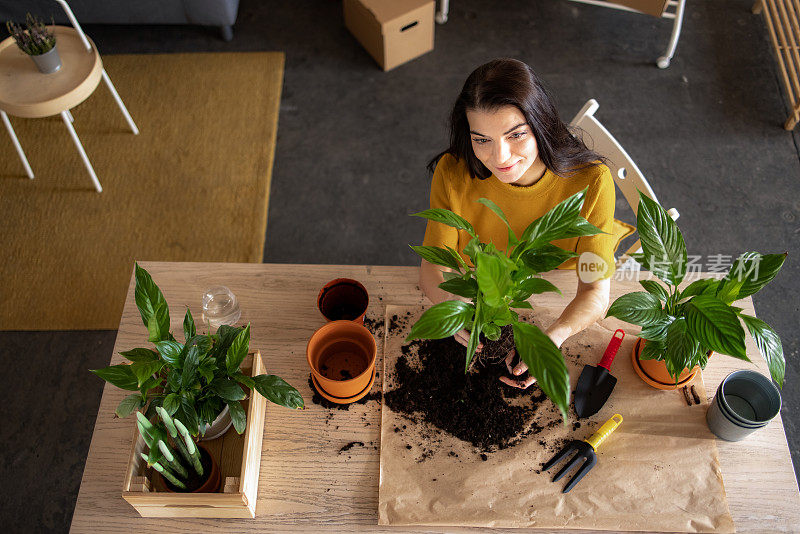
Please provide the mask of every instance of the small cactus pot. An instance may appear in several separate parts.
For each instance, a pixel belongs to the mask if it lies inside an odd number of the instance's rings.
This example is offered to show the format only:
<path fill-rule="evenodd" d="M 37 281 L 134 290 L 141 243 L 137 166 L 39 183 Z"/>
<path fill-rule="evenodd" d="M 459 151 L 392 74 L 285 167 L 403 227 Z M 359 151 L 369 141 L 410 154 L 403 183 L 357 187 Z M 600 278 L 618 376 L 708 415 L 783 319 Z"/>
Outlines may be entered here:
<path fill-rule="evenodd" d="M 57 72 L 61 69 L 62 64 L 56 45 L 50 50 L 43 54 L 30 56 L 36 65 L 39 71 L 44 74 L 49 74 Z"/>
<path fill-rule="evenodd" d="M 177 489 L 159 474 L 155 472 L 155 485 L 158 491 L 174 493 L 215 493 L 219 491 L 222 479 L 219 465 L 209 451 L 204 446 L 199 445 L 203 465 L 207 470 L 204 477 L 200 478 L 195 475 L 187 482 L 188 490 Z"/>

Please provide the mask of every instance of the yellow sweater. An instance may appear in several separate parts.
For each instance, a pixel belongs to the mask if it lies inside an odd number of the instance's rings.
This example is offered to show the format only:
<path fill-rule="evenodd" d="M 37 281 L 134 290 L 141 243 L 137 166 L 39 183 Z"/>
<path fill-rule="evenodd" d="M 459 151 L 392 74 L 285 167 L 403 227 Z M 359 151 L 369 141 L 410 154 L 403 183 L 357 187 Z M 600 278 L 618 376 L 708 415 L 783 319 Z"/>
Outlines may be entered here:
<path fill-rule="evenodd" d="M 615 203 L 615 187 L 608 166 L 602 165 L 586 168 L 569 177 L 560 177 L 549 170 L 533 185 L 523 187 L 502 183 L 493 175 L 484 180 L 470 177 L 465 163 L 446 153 L 437 164 L 431 186 L 430 207 L 449 209 L 471 222 L 482 242 L 494 244 L 499 250 L 507 251 L 508 239 L 506 226 L 491 210 L 476 202 L 481 196 L 494 201 L 505 213 L 515 234 L 519 237 L 527 226 L 561 201 L 588 187 L 581 214 L 585 219 L 608 234 L 556 240 L 552 244 L 579 254 L 589 251 L 603 258 L 610 267 L 603 278 L 613 275 L 615 239 L 612 235 Z M 428 221 L 424 242 L 426 246 L 449 246 L 460 252 L 471 238 L 468 233 L 437 222 Z M 562 263 L 561 269 L 576 268 L 577 257 Z"/>

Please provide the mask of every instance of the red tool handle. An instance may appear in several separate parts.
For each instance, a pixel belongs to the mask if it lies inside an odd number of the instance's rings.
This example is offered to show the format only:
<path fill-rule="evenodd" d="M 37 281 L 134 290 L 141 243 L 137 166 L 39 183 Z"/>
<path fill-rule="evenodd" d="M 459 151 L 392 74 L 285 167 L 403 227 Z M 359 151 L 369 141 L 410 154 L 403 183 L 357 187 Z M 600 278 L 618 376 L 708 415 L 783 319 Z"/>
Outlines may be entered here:
<path fill-rule="evenodd" d="M 600 367 L 603 367 L 609 370 L 615 356 L 624 338 L 625 334 L 622 329 L 618 329 L 615 333 L 608 345 L 602 358 L 599 364 Z"/>

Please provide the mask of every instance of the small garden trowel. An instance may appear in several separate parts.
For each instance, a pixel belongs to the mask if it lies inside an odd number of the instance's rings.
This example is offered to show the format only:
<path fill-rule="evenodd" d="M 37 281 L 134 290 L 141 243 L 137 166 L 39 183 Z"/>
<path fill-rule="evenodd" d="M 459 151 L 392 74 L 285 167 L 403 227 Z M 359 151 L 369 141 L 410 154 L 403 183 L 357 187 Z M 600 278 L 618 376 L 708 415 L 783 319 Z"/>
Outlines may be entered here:
<path fill-rule="evenodd" d="M 575 395 L 575 408 L 578 418 L 584 418 L 596 414 L 606 402 L 615 386 L 617 379 L 608 371 L 625 335 L 624 330 L 618 329 L 610 341 L 601 360 L 597 366 L 586 365 L 578 379 Z"/>

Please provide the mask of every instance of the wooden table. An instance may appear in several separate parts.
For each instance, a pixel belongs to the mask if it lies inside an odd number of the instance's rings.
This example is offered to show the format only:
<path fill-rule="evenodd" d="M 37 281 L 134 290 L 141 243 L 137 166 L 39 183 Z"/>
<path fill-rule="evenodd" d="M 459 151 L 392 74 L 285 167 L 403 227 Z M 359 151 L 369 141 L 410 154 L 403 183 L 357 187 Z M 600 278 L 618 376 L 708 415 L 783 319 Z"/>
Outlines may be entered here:
<path fill-rule="evenodd" d="M 417 284 L 418 268 L 408 267 L 182 263 L 143 262 L 169 302 L 173 331 L 180 332 L 186 304 L 199 316 L 202 290 L 217 283 L 229 286 L 240 299 L 242 321 L 252 323 L 251 346 L 261 351 L 268 372 L 278 374 L 300 390 L 309 409 L 295 412 L 269 404 L 265 424 L 256 519 L 247 520 L 142 519 L 120 495 L 133 434 L 133 419 L 114 419 L 113 410 L 127 393 L 112 386 L 105 386 L 72 522 L 73 532 L 259 532 L 352 531 L 395 532 L 399 529 L 377 526 L 380 406 L 376 400 L 344 410 L 328 410 L 312 403 L 305 354 L 306 339 L 324 322 L 316 307 L 317 292 L 327 281 L 340 276 L 359 279 L 371 293 L 367 317 L 382 318 L 386 304 L 413 305 L 424 301 Z M 725 485 L 737 532 L 797 532 L 800 528 L 800 496 L 780 416 L 742 442 L 718 442 Z M 124 360 L 117 352 L 147 345 L 147 335 L 134 302 L 132 279 L 111 361 L 113 365 Z M 725 375 L 747 365 L 730 357 L 712 358 L 704 374 L 706 389 L 713 393 Z M 572 299 L 575 291 L 575 273 L 563 271 L 546 275 Z M 641 288 L 636 281 L 615 281 L 612 285 L 612 298 Z M 541 295 L 541 305 L 562 305 L 566 300 L 554 295 Z M 476 532 L 480 529 L 420 528 L 419 532 Z M 366 445 L 339 452 L 343 445 L 358 440 Z M 752 299 L 748 298 L 740 302 L 746 313 L 753 313 Z M 753 341 L 747 336 L 748 354 L 758 354 Z M 759 370 L 767 372 L 762 358 L 754 357 Z"/>

